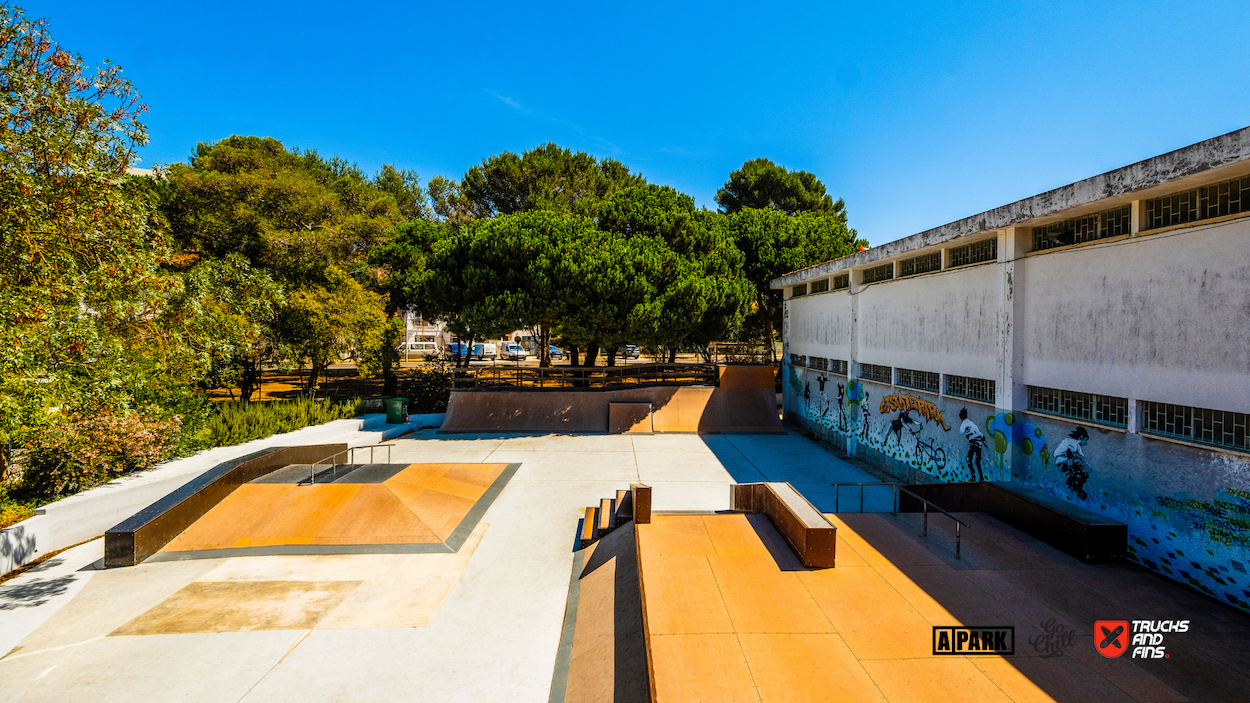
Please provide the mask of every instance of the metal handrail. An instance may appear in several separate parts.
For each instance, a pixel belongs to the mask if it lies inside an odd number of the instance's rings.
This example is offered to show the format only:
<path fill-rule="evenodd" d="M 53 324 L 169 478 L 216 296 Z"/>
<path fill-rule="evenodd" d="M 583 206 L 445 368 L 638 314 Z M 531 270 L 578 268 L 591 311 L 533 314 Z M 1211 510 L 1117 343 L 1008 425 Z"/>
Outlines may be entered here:
<path fill-rule="evenodd" d="M 338 456 L 348 455 L 349 459 L 344 465 L 350 465 L 354 464 L 354 455 L 357 450 L 368 448 L 370 451 L 370 458 L 369 463 L 373 464 L 374 452 L 376 448 L 386 447 L 387 451 L 387 463 L 391 463 L 391 448 L 395 446 L 394 444 L 378 444 L 356 447 L 351 447 L 336 453 L 330 457 L 317 461 L 310 466 L 310 476 L 309 485 L 315 484 L 316 467 L 320 465 L 328 463 L 333 466 L 333 480 L 337 479 Z"/>
<path fill-rule="evenodd" d="M 961 559 L 961 527 L 971 528 L 970 526 L 936 504 L 897 484 L 889 483 L 880 483 L 862 482 L 860 483 L 841 483 L 831 484 L 835 489 L 835 513 L 839 512 L 840 502 L 840 486 L 860 486 L 860 513 L 864 512 L 864 486 L 888 486 L 893 488 L 893 513 L 897 514 L 899 510 L 899 491 L 904 492 L 922 502 L 923 508 L 923 535 L 927 537 L 928 509 L 929 505 L 956 522 L 956 559 Z"/>
<path fill-rule="evenodd" d="M 515 388 L 529 390 L 576 388 L 603 388 L 632 385 L 719 385 L 719 372 L 715 364 L 686 364 L 646 363 L 608 367 L 604 366 L 588 367 L 555 366 L 551 367 L 490 366 L 471 367 L 467 370 L 459 369 L 453 376 L 452 383 L 453 389 Z"/>

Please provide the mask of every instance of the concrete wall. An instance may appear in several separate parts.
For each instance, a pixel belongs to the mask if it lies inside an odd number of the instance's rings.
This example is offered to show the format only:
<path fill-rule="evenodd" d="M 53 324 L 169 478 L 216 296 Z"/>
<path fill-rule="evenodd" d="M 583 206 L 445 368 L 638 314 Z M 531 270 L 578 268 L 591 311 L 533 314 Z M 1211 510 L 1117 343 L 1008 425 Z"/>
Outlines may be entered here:
<path fill-rule="evenodd" d="M 1016 287 L 1024 312 L 1017 328 L 1023 342 L 1022 383 L 1245 413 L 1250 412 L 1250 239 L 1250 218 L 1190 228 L 1107 244 L 1056 250 L 1028 256 L 1016 264 Z"/>
<path fill-rule="evenodd" d="M 843 291 L 824 293 L 793 299 L 788 305 L 787 314 L 791 316 L 785 321 L 786 339 L 791 353 L 847 360 L 850 353 L 851 310 L 849 292 Z"/>
<path fill-rule="evenodd" d="M 1131 560 L 1250 612 L 1250 453 L 1151 436 L 1137 428 L 1141 402 L 1148 401 L 1250 414 L 1250 216 L 1033 253 L 1029 226 L 998 230 L 999 262 L 867 285 L 853 285 L 850 294 L 808 296 L 786 300 L 784 337 L 785 352 L 995 380 L 998 401 L 991 404 L 860 380 L 854 363 L 848 377 L 785 364 L 786 417 L 904 481 L 1014 480 L 1128 524 Z M 1028 385 L 1127 398 L 1130 417 L 1126 427 L 1110 427 L 1028 411 Z M 1082 469 L 1062 468 L 1055 454 L 1079 426 L 1088 433 Z M 962 409 L 986 440 L 978 473 L 968 439 L 960 431 Z M 995 233 L 983 232 L 949 243 L 954 247 Z M 901 419 L 908 407 L 912 424 Z"/>

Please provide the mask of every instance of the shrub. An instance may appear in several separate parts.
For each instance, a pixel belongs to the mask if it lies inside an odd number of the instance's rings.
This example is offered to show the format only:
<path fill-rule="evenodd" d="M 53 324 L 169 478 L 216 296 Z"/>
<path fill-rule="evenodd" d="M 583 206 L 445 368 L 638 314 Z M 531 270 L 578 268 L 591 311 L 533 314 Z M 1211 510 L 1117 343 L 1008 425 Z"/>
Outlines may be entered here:
<path fill-rule="evenodd" d="M 317 402 L 302 396 L 294 400 L 269 402 L 227 402 L 217 404 L 215 413 L 206 423 L 206 443 L 212 447 L 233 445 L 335 420 L 353 417 L 364 413 L 363 402 L 358 398 L 345 403 Z"/>
<path fill-rule="evenodd" d="M 409 412 L 413 414 L 428 413 L 441 413 L 447 410 L 452 384 L 452 370 L 443 368 L 432 368 L 428 369 L 418 369 L 409 377 L 400 382 L 400 395 L 408 399 Z"/>
<path fill-rule="evenodd" d="M 160 419 L 160 409 L 150 405 L 143 413 L 133 412 L 121 416 L 107 409 L 93 414 L 72 413 L 62 423 L 51 428 L 32 442 L 21 480 L 24 488 L 38 495 L 55 496 L 67 495 L 91 488 L 135 470 L 148 468 L 174 454 L 180 440 L 182 419 L 178 416 Z"/>

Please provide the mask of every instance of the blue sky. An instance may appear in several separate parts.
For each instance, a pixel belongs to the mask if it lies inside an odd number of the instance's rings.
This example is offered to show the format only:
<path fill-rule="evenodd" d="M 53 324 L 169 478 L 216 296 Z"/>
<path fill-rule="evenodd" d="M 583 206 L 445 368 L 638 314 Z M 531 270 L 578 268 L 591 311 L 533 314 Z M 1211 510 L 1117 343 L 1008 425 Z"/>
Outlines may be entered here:
<path fill-rule="evenodd" d="M 546 141 L 618 159 L 653 182 L 673 185 L 707 206 L 730 172 L 756 156 L 814 173 L 848 205 L 851 225 L 876 245 L 1250 124 L 1250 12 L 1235 2 L 815 3 L 429 3 L 393 2 L 207 3 L 25 2 L 29 14 L 51 18 L 56 39 L 94 64 L 107 57 L 120 64 L 148 103 L 151 142 L 140 166 L 186 160 L 197 142 L 253 133 L 356 162 L 372 173 L 385 162 L 417 171 L 424 181 L 437 174 L 456 178 L 482 158 L 506 150 L 520 152 Z"/>

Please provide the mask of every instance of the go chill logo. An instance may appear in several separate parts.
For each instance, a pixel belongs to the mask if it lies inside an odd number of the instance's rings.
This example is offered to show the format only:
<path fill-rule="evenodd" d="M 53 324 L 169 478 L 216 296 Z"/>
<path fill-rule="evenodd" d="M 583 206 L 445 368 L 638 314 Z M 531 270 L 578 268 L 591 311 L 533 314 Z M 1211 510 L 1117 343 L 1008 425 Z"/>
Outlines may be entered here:
<path fill-rule="evenodd" d="M 1189 620 L 1132 620 L 1118 620 L 1116 621 L 1095 621 L 1093 639 L 1096 650 L 1103 656 L 1109 658 L 1117 658 L 1130 651 L 1132 659 L 1152 659 L 1169 658 L 1164 641 L 1166 634 L 1188 632 Z"/>
<path fill-rule="evenodd" d="M 1014 655 L 1014 626 L 953 627 L 949 626 L 933 626 L 933 655 Z"/>

